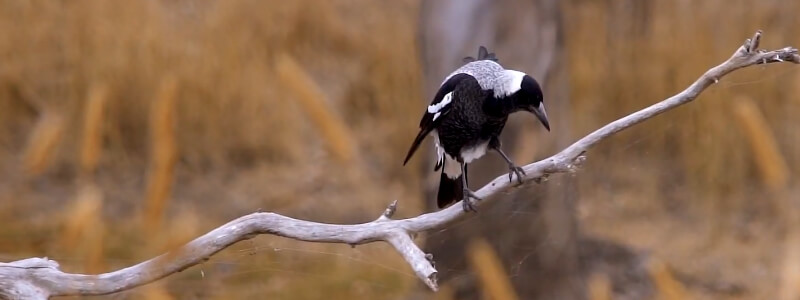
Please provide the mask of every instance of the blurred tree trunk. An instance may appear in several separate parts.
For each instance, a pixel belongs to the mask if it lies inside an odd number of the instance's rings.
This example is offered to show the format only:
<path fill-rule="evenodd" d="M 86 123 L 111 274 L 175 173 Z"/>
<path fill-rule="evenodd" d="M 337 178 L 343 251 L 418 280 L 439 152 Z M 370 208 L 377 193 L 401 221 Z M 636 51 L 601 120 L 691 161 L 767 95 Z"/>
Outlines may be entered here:
<path fill-rule="evenodd" d="M 532 115 L 520 113 L 511 117 L 502 137 L 504 147 L 518 165 L 526 164 L 551 153 L 569 142 L 571 137 L 568 116 L 568 94 L 564 60 L 561 17 L 557 0 L 504 1 L 474 0 L 423 1 L 421 8 L 420 28 L 422 57 L 425 74 L 426 95 L 433 95 L 444 77 L 460 65 L 464 56 L 475 56 L 479 45 L 484 45 L 497 56 L 505 67 L 523 71 L 534 76 L 543 87 L 548 111 L 553 130 L 548 134 Z M 480 285 L 465 258 L 468 244 L 472 239 L 481 237 L 487 239 L 500 258 L 520 299 L 584 299 L 585 295 L 578 257 L 575 206 L 576 190 L 571 178 L 562 174 L 541 185 L 531 184 L 490 207 L 484 207 L 472 218 L 452 228 L 429 234 L 425 250 L 434 254 L 440 273 L 440 282 L 454 290 L 457 299 L 480 299 Z M 470 188 L 477 189 L 489 180 L 507 172 L 506 164 L 495 153 L 489 153 L 486 157 L 470 166 Z M 429 158 L 421 170 L 427 189 L 427 204 L 431 211 L 435 209 L 435 194 L 438 187 L 438 174 L 432 172 L 433 152 L 429 151 Z"/>

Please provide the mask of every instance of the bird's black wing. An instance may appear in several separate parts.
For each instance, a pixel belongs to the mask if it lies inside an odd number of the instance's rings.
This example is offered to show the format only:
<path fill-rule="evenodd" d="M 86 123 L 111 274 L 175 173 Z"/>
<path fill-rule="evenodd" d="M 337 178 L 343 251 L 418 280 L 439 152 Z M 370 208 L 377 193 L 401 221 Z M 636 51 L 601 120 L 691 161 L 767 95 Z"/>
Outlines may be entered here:
<path fill-rule="evenodd" d="M 430 132 L 438 127 L 442 117 L 448 113 L 452 107 L 452 101 L 455 101 L 453 92 L 458 84 L 463 80 L 473 76 L 463 73 L 459 73 L 452 76 L 443 83 L 435 95 L 433 100 L 424 113 L 420 122 L 420 130 L 410 148 L 404 161 L 404 166 L 413 155 L 423 140 Z"/>

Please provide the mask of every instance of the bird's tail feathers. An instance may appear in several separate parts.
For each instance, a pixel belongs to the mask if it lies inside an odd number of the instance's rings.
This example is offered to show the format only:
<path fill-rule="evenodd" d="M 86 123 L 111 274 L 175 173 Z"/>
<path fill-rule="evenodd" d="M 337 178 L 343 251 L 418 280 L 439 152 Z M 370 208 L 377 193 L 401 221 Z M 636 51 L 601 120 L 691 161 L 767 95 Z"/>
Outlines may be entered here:
<path fill-rule="evenodd" d="M 450 178 L 442 171 L 437 198 L 437 204 L 440 209 L 452 203 L 459 201 L 463 199 L 463 184 L 462 177 L 464 174 L 454 179 Z"/>

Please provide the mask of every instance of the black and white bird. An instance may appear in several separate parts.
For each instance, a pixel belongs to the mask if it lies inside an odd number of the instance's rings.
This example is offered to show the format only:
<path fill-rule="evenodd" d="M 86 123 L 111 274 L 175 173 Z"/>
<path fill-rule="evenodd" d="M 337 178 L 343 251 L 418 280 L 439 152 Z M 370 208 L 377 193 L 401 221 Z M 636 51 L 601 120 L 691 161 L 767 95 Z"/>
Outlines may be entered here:
<path fill-rule="evenodd" d="M 465 211 L 475 210 L 471 199 L 480 200 L 467 186 L 467 164 L 481 157 L 489 150 L 494 150 L 507 162 L 510 170 L 509 181 L 515 175 L 521 184 L 524 173 L 523 169 L 515 165 L 508 156 L 501 150 L 499 137 L 510 114 L 519 111 L 525 111 L 533 113 L 549 132 L 550 129 L 540 86 L 534 78 L 522 72 L 503 68 L 497 61 L 494 53 L 489 53 L 485 47 L 481 46 L 476 60 L 470 57 L 464 59 L 466 63 L 446 77 L 421 119 L 419 132 L 412 144 L 404 161 L 404 166 L 413 155 L 424 138 L 430 134 L 434 137 L 438 158 L 434 171 L 442 169 L 437 201 L 438 207 L 442 208 L 451 203 L 461 200 Z"/>

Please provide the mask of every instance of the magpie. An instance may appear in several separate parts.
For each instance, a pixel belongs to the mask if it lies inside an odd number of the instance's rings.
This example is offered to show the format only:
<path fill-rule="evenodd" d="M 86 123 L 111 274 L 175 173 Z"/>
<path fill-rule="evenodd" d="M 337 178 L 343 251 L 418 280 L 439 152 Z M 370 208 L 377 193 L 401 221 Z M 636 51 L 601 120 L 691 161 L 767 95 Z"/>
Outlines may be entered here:
<path fill-rule="evenodd" d="M 500 65 L 494 53 L 489 53 L 485 46 L 480 46 L 477 58 L 468 57 L 464 58 L 465 64 L 447 76 L 424 113 L 420 122 L 420 130 L 413 142 L 404 161 L 404 166 L 413 155 L 424 138 L 429 135 L 433 136 L 438 157 L 434 171 L 442 170 L 437 198 L 438 207 L 442 208 L 461 199 L 464 211 L 476 211 L 471 199 L 480 200 L 475 193 L 468 188 L 467 179 L 467 164 L 481 157 L 489 150 L 494 150 L 508 163 L 510 182 L 515 174 L 518 181 L 522 184 L 523 169 L 515 165 L 509 157 L 501 150 L 499 137 L 510 114 L 519 111 L 532 112 L 549 132 L 550 127 L 543 101 L 543 95 L 537 80 L 523 72 L 506 69 Z"/>

